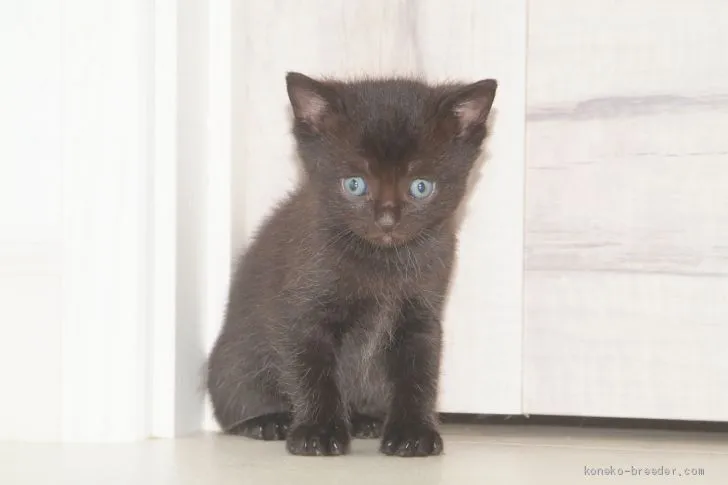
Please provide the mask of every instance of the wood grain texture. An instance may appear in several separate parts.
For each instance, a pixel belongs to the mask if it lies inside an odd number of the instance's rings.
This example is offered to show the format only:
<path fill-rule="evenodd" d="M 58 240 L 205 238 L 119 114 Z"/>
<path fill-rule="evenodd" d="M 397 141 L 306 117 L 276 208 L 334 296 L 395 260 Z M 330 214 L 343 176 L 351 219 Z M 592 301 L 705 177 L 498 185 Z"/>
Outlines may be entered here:
<path fill-rule="evenodd" d="M 531 0 L 529 15 L 528 95 L 526 199 L 526 266 L 524 376 L 524 411 L 532 413 L 658 418 L 728 420 L 728 357 L 721 345 L 728 337 L 728 138 L 724 135 L 728 120 L 728 59 L 721 51 L 728 41 L 721 19 L 728 15 L 728 6 L 709 0 L 688 2 L 650 0 L 645 2 L 564 0 L 548 2 Z"/>
<path fill-rule="evenodd" d="M 728 360 L 725 356 L 727 279 L 723 278 L 682 276 L 666 274 L 647 274 L 580 272 L 529 272 L 527 276 L 527 294 L 524 390 L 524 409 L 526 413 L 541 414 L 725 421 L 728 383 Z"/>
<path fill-rule="evenodd" d="M 313 76 L 418 75 L 433 81 L 449 79 L 476 80 L 493 76 L 501 83 L 495 104 L 496 116 L 494 134 L 488 145 L 489 158 L 468 201 L 461 239 L 460 263 L 447 309 L 441 404 L 443 411 L 511 413 L 521 412 L 521 356 L 523 252 L 523 202 L 525 79 L 525 0 L 461 1 L 456 8 L 438 0 L 374 0 L 365 2 L 314 0 L 303 2 L 285 0 L 272 2 L 236 2 L 233 23 L 233 106 L 234 112 L 233 159 L 233 244 L 240 249 L 274 205 L 294 184 L 298 176 L 289 130 L 289 111 L 284 82 L 285 71 L 296 70 Z"/>

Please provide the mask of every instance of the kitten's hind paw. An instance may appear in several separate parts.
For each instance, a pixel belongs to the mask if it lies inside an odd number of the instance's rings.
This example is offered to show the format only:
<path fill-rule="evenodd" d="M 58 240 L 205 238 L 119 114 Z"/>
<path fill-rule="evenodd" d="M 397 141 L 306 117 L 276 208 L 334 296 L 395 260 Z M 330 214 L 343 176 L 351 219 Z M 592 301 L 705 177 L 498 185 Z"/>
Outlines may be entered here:
<path fill-rule="evenodd" d="M 351 418 L 352 433 L 353 437 L 362 439 L 377 438 L 381 437 L 381 432 L 383 425 L 383 420 L 362 414 L 353 414 Z"/>
<path fill-rule="evenodd" d="M 254 439 L 269 441 L 280 440 L 286 439 L 291 422 L 291 418 L 290 414 L 284 413 L 265 414 L 264 415 L 250 419 L 238 424 L 226 431 L 228 434 L 232 434 L 244 436 Z"/>
<path fill-rule="evenodd" d="M 330 423 L 325 425 L 311 424 L 303 424 L 291 429 L 287 439 L 287 449 L 292 455 L 315 456 L 333 456 L 346 454 L 349 452 L 350 438 L 346 423 Z"/>

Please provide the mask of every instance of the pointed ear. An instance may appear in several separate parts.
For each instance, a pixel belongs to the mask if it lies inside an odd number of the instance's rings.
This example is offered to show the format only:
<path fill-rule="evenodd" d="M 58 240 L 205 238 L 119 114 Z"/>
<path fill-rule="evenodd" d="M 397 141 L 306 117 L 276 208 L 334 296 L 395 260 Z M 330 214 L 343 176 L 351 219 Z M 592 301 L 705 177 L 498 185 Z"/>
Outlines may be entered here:
<path fill-rule="evenodd" d="M 302 122 L 317 133 L 323 132 L 341 109 L 341 102 L 335 90 L 330 86 L 297 72 L 289 72 L 286 76 L 287 91 L 296 120 Z"/>
<path fill-rule="evenodd" d="M 457 122 L 456 137 L 462 137 L 477 134 L 485 135 L 486 124 L 495 96 L 497 88 L 497 81 L 493 79 L 485 79 L 460 88 L 446 97 L 440 109 L 447 110 L 447 114 L 454 117 Z"/>

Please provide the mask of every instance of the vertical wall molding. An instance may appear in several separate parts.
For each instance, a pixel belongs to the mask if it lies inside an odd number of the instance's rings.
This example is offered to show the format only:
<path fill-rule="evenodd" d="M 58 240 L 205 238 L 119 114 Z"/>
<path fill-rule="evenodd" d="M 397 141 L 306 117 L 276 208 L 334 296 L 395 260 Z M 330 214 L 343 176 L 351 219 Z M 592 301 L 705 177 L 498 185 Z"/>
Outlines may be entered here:
<path fill-rule="evenodd" d="M 152 190 L 151 218 L 148 227 L 152 288 L 149 311 L 150 317 L 148 332 L 149 344 L 148 349 L 147 401 L 150 434 L 157 437 L 171 437 L 176 435 L 176 378 L 177 360 L 176 356 L 177 310 L 177 254 L 178 122 L 178 0 L 155 0 L 153 22 L 153 58 L 151 83 L 154 91 L 153 101 Z"/>
<path fill-rule="evenodd" d="M 175 437 L 200 430 L 203 422 L 203 367 L 211 337 L 207 330 L 220 320 L 230 263 L 230 12 L 230 0 L 168 0 L 120 2 L 105 0 L 97 2 L 67 2 L 62 10 L 61 123 L 63 266 L 60 374 L 62 378 L 60 439 L 67 441 L 128 441 L 151 437 Z"/>
<path fill-rule="evenodd" d="M 161 151 L 155 161 L 158 226 L 154 258 L 158 263 L 155 288 L 163 298 L 154 298 L 158 306 L 153 325 L 155 336 L 152 348 L 153 381 L 150 399 L 152 411 L 152 435 L 162 437 L 175 437 L 200 430 L 204 421 L 204 375 L 206 356 L 222 317 L 228 282 L 231 257 L 230 244 L 231 131 L 232 117 L 231 94 L 231 0 L 162 0 L 157 13 L 156 80 L 156 142 Z"/>
<path fill-rule="evenodd" d="M 233 117 L 232 78 L 233 7 L 232 0 L 210 0 L 208 17 L 209 33 L 208 94 L 208 120 L 207 124 L 208 140 L 205 185 L 205 201 L 204 224 L 205 250 L 203 276 L 204 280 L 202 318 L 203 338 L 202 342 L 205 356 L 211 349 L 223 319 L 232 262 L 232 187 L 235 182 L 232 177 L 232 129 Z M 202 426 L 207 429 L 213 426 L 211 409 L 207 405 Z"/>

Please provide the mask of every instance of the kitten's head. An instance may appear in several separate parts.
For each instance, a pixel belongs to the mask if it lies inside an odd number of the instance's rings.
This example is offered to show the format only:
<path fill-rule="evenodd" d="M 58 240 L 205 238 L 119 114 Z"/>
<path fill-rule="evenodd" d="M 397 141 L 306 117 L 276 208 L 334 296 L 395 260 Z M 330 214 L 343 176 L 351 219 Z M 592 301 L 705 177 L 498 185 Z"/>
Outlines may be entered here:
<path fill-rule="evenodd" d="M 470 84 L 451 84 L 432 86 L 412 79 L 385 79 L 348 82 L 315 80 L 298 73 L 288 73 L 286 80 L 294 115 L 293 131 L 307 177 L 308 190 L 314 190 L 327 213 L 327 218 L 337 229 L 350 231 L 378 246 L 395 246 L 405 244 L 453 215 L 464 195 L 469 173 L 480 153 L 481 145 L 486 135 L 486 123 L 496 91 L 497 81 L 489 79 Z"/>

